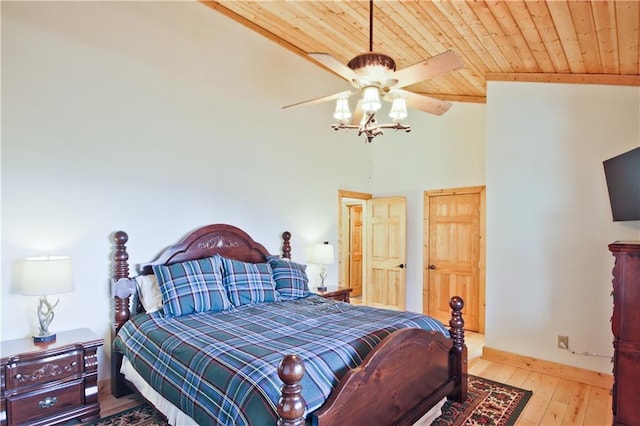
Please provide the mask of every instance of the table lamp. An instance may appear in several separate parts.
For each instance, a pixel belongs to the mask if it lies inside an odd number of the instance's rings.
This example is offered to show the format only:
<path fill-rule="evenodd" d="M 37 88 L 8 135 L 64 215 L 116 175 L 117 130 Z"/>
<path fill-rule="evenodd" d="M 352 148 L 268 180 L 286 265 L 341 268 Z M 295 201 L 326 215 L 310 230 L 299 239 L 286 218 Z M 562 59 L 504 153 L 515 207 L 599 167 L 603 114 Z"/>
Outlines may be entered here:
<path fill-rule="evenodd" d="M 313 246 L 309 262 L 315 264 L 320 264 L 320 286 L 318 287 L 318 291 L 326 291 L 327 289 L 325 284 L 326 272 L 326 265 L 334 263 L 334 251 L 333 246 L 328 243 L 327 241 L 322 244 L 317 244 Z"/>
<path fill-rule="evenodd" d="M 45 256 L 41 257 L 32 257 L 24 259 L 22 271 L 21 294 L 32 296 L 40 296 L 37 313 L 40 326 L 40 330 L 39 335 L 33 337 L 35 343 L 40 343 L 54 341 L 56 338 L 56 334 L 49 331 L 49 326 L 54 317 L 54 309 L 59 302 L 59 299 L 53 304 L 47 300 L 47 295 L 54 295 L 69 292 L 74 289 L 72 270 L 71 258 L 64 256 Z"/>

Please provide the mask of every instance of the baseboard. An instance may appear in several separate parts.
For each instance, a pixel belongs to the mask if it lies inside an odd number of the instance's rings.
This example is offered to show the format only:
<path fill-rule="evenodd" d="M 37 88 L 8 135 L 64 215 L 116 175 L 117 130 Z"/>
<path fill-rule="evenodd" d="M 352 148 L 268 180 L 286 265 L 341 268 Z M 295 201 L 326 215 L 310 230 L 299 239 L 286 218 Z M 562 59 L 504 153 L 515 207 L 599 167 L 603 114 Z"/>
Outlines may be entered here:
<path fill-rule="evenodd" d="M 483 348 L 482 358 L 489 361 L 492 361 L 530 370 L 537 372 L 594 386 L 606 389 L 612 389 L 613 383 L 613 375 L 580 368 L 543 360 L 486 347 Z"/>

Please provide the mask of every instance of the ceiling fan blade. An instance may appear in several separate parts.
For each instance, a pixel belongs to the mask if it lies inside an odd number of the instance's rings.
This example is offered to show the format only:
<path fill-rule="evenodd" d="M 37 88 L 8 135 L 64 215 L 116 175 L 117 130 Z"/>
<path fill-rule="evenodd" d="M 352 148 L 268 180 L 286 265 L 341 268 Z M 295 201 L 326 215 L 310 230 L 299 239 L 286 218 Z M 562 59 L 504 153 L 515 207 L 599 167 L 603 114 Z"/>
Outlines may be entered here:
<path fill-rule="evenodd" d="M 450 72 L 463 68 L 464 64 L 454 51 L 450 50 L 403 69 L 395 72 L 390 78 L 398 81 L 397 87 L 403 87 L 444 74 Z"/>
<path fill-rule="evenodd" d="M 352 116 L 351 124 L 354 125 L 360 125 L 362 118 L 364 114 L 364 111 L 361 106 L 362 104 L 362 99 L 360 99 L 357 104 Z"/>
<path fill-rule="evenodd" d="M 335 94 L 324 96 L 308 100 L 303 101 L 288 105 L 284 106 L 283 109 L 303 105 L 312 104 L 316 104 L 329 101 L 336 100 L 340 98 L 348 98 L 355 93 L 352 91 L 349 90 L 341 92 Z"/>
<path fill-rule="evenodd" d="M 441 100 L 400 89 L 394 89 L 394 92 L 406 99 L 407 108 L 410 108 L 419 110 L 436 115 L 441 115 L 448 111 L 452 104 L 451 102 Z"/>
<path fill-rule="evenodd" d="M 313 52 L 308 55 L 346 80 L 350 82 L 359 77 L 353 70 L 330 55 L 326 53 L 321 53 Z"/>

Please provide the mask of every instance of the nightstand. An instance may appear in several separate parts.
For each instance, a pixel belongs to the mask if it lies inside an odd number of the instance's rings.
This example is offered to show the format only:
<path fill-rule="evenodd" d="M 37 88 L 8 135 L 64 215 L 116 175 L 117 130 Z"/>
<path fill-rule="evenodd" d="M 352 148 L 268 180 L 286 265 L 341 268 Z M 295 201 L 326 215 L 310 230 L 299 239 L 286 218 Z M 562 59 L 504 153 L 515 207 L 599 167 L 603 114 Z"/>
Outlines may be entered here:
<path fill-rule="evenodd" d="M 34 345 L 32 337 L 1 342 L 0 353 L 1 382 L 0 405 L 0 425 L 18 425 L 22 424 L 39 425 L 58 423 L 74 419 L 85 422 L 99 418 L 100 410 L 97 381 L 98 369 L 97 350 L 105 341 L 87 328 L 57 333 L 56 341 Z"/>
<path fill-rule="evenodd" d="M 331 299 L 335 300 L 349 303 L 350 301 L 349 296 L 352 291 L 352 288 L 332 286 L 328 286 L 326 291 L 320 291 L 316 289 L 314 293 L 325 298 Z"/>

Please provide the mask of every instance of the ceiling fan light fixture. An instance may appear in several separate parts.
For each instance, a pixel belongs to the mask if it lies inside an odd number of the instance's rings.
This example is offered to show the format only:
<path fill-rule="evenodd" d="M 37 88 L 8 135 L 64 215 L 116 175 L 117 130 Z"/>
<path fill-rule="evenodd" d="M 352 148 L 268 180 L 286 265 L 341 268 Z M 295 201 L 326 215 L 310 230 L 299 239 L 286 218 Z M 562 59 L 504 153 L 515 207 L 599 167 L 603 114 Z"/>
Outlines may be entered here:
<path fill-rule="evenodd" d="M 373 0 L 369 0 L 369 51 L 356 56 L 349 61 L 346 66 L 328 53 L 310 52 L 308 56 L 351 83 L 355 89 L 305 101 L 283 107 L 284 108 L 306 104 L 315 104 L 321 102 L 337 100 L 336 107 L 333 117 L 340 122 L 330 125 L 333 130 L 356 129 L 358 136 L 364 135 L 367 142 L 372 142 L 375 136 L 382 135 L 387 128 L 396 131 L 411 132 L 410 126 L 401 122 L 407 117 L 407 98 L 411 108 L 438 115 L 444 114 L 451 106 L 450 102 L 402 89 L 409 86 L 464 67 L 459 57 L 452 51 L 447 51 L 397 71 L 395 61 L 390 56 L 373 51 L 373 23 L 374 13 Z M 375 116 L 381 107 L 381 97 L 393 103 L 389 115 L 393 123 L 379 123 Z M 357 93 L 361 93 L 362 97 L 355 106 L 353 115 L 349 109 L 348 98 Z"/>
<path fill-rule="evenodd" d="M 336 104 L 336 108 L 333 117 L 340 122 L 346 122 L 353 116 L 349 108 L 348 99 L 344 98 L 338 98 Z"/>
<path fill-rule="evenodd" d="M 389 116 L 394 122 L 398 122 L 406 118 L 408 114 L 407 111 L 406 102 L 405 98 L 399 96 L 394 98 L 390 112 Z"/>
<path fill-rule="evenodd" d="M 364 88 L 363 98 L 361 107 L 363 111 L 369 114 L 377 112 L 381 107 L 381 103 L 379 95 L 379 91 L 378 87 L 372 86 Z"/>

